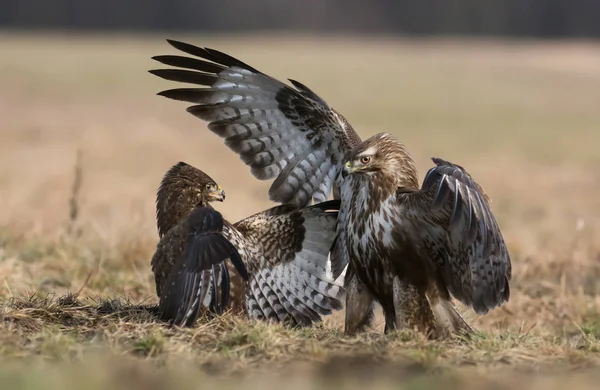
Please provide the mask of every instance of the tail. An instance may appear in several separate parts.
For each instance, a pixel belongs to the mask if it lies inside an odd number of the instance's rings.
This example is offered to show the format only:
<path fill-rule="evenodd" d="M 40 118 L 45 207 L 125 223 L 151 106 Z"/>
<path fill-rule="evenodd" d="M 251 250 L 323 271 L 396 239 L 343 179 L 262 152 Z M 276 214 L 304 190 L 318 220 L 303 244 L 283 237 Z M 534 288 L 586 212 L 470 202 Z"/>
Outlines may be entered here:
<path fill-rule="evenodd" d="M 330 272 L 329 251 L 335 237 L 335 227 L 340 202 L 335 200 L 320 203 L 309 207 L 294 211 L 284 208 L 274 208 L 246 219 L 235 225 L 251 241 L 255 237 L 261 245 L 261 259 L 248 266 L 251 272 L 246 304 L 248 313 L 251 318 L 293 323 L 297 325 L 306 326 L 321 320 L 321 316 L 343 308 L 342 300 L 344 293 L 341 284 L 335 282 Z M 267 238 L 273 236 L 273 242 Z M 257 220 L 262 220 L 258 227 Z"/>
<path fill-rule="evenodd" d="M 431 303 L 432 310 L 440 323 L 453 333 L 464 333 L 468 334 L 473 333 L 473 329 L 472 329 L 453 305 L 451 301 L 440 298 Z"/>

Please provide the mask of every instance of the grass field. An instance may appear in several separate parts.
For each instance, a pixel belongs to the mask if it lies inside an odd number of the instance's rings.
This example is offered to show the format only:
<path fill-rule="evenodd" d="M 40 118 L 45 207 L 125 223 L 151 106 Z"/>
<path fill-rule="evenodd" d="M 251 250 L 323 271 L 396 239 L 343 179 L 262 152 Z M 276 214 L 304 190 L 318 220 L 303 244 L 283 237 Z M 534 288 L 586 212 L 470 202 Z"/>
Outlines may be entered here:
<path fill-rule="evenodd" d="M 292 330 L 276 326 L 255 325 L 227 316 L 188 330 L 169 330 L 134 305 L 157 302 L 149 263 L 157 241 L 153 199 L 162 174 L 177 161 L 185 161 L 207 171 L 227 192 L 227 201 L 216 207 L 233 221 L 273 205 L 265 197 L 270 183 L 256 181 L 246 167 L 198 120 L 185 112 L 186 105 L 155 96 L 156 92 L 173 86 L 145 72 L 157 66 L 149 57 L 173 52 L 162 37 L 19 35 L 5 33 L 0 36 L 0 292 L 3 330 L 0 334 L 0 388 L 82 388 L 145 389 L 215 387 L 280 388 L 283 382 L 288 388 L 438 388 L 596 388 L 600 358 L 600 44 L 580 42 L 523 42 L 250 36 L 173 36 L 225 51 L 278 78 L 295 78 L 312 88 L 346 116 L 363 138 L 381 131 L 392 132 L 407 144 L 423 174 L 435 155 L 464 165 L 488 192 L 512 256 L 513 270 L 511 302 L 481 318 L 461 307 L 466 318 L 478 331 L 472 340 L 427 341 L 410 331 L 384 337 L 381 319 L 373 332 L 354 338 L 342 337 L 343 314 L 336 314 L 314 329 Z"/>

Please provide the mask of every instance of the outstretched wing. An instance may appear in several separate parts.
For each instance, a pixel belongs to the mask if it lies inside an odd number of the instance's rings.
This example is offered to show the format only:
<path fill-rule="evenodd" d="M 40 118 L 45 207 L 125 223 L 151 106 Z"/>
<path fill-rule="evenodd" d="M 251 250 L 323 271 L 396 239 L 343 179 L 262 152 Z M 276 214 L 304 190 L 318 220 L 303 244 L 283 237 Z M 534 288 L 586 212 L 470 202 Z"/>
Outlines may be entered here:
<path fill-rule="evenodd" d="M 223 224 L 222 216 L 215 210 L 208 208 L 200 208 L 190 215 L 188 221 L 189 231 L 184 250 L 171 269 L 165 283 L 160 290 L 160 297 L 159 310 L 163 319 L 171 320 L 173 325 L 184 326 L 192 326 L 204 306 L 218 313 L 222 313 L 222 308 L 227 306 L 229 298 L 229 274 L 224 262 L 229 258 L 239 274 L 247 281 L 247 275 L 245 267 L 237 250 L 222 234 Z M 222 288 L 220 300 L 218 292 L 219 284 Z"/>
<path fill-rule="evenodd" d="M 511 276 L 511 261 L 502 234 L 488 203 L 489 199 L 483 190 L 462 167 L 434 157 L 435 167 L 429 170 L 423 182 L 422 189 L 416 192 L 405 192 L 400 188 L 397 193 L 398 201 L 403 205 L 400 218 L 404 221 L 410 222 L 411 230 L 405 233 L 412 237 L 417 249 L 427 252 L 441 278 L 451 294 L 465 304 L 473 307 L 477 313 L 482 314 L 508 300 L 510 295 L 509 283 Z"/>
<path fill-rule="evenodd" d="M 360 142 L 360 138 L 346 120 L 317 95 L 301 83 L 291 80 L 293 88 L 224 53 L 208 48 L 201 48 L 182 42 L 167 40 L 173 47 L 192 56 L 165 55 L 152 57 L 161 63 L 179 68 L 151 70 L 152 74 L 168 80 L 199 85 L 204 88 L 180 88 L 163 91 L 158 94 L 173 99 L 198 104 L 187 108 L 188 112 L 209 123 L 208 128 L 223 139 L 228 147 L 239 155 L 243 162 L 250 167 L 253 175 L 261 180 L 275 179 L 269 191 L 270 200 L 302 207 L 310 204 L 312 197 L 316 203 L 326 201 L 332 189 L 337 193 L 345 154 Z"/>
<path fill-rule="evenodd" d="M 300 210 L 288 212 L 280 206 L 247 218 L 235 224 L 236 232 L 242 235 L 246 246 L 245 253 L 252 253 L 247 259 L 247 265 L 250 276 L 247 291 L 247 310 L 250 318 L 292 323 L 304 326 L 321 320 L 321 315 L 327 315 L 343 307 L 341 300 L 343 289 L 334 282 L 328 262 L 328 253 L 334 238 L 339 201 L 328 201 Z"/>

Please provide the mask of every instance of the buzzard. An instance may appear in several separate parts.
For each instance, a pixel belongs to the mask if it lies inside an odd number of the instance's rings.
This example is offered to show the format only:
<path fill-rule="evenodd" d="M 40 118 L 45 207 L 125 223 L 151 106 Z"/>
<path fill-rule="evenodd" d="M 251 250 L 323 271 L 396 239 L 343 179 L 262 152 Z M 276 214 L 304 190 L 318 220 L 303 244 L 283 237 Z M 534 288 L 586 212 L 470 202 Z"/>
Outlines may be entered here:
<path fill-rule="evenodd" d="M 414 161 L 402 143 L 390 134 L 380 133 L 366 140 L 351 152 L 342 172 L 341 204 L 340 217 L 345 226 L 338 229 L 336 242 L 332 251 L 333 261 L 352 264 L 352 271 L 359 277 L 348 288 L 347 302 L 353 302 L 347 309 L 347 329 L 352 332 L 365 326 L 370 319 L 372 302 L 376 300 L 382 305 L 386 320 L 386 332 L 401 326 L 415 327 L 434 336 L 444 335 L 444 329 L 471 331 L 469 326 L 451 304 L 450 294 L 479 313 L 484 313 L 509 299 L 509 282 L 511 275 L 510 258 L 498 225 L 489 207 L 487 195 L 462 167 L 438 158 L 432 158 L 436 166 L 428 171 L 420 188 Z M 441 322 L 445 327 L 437 326 Z"/>
<path fill-rule="evenodd" d="M 183 163 L 179 163 L 170 169 L 164 177 L 158 192 L 157 209 L 158 231 L 161 238 L 151 263 L 155 278 L 157 294 L 159 298 L 159 311 L 161 318 L 180 326 L 193 326 L 202 308 L 210 305 L 212 311 L 220 314 L 223 307 L 229 304 L 230 274 L 224 260 L 230 258 L 236 273 L 244 280 L 248 279 L 247 270 L 237 250 L 223 235 L 224 222 L 221 214 L 209 206 L 209 202 L 225 200 L 225 192 L 208 175 Z M 219 283 L 222 288 L 220 300 L 218 296 Z"/>
<path fill-rule="evenodd" d="M 163 178 L 157 194 L 157 223 L 160 239 L 151 262 L 155 278 L 157 294 L 160 298 L 159 309 L 163 317 L 178 325 L 192 326 L 201 309 L 219 312 L 230 303 L 230 308 L 237 313 L 244 312 L 252 319 L 283 322 L 293 325 L 306 326 L 343 307 L 340 299 L 344 290 L 334 283 L 328 270 L 328 254 L 335 236 L 335 227 L 340 201 L 330 201 L 301 209 L 291 205 L 276 206 L 232 224 L 225 220 L 211 207 L 210 202 L 225 200 L 224 191 L 204 172 L 181 161 L 169 169 Z M 218 296 L 219 284 L 222 290 L 220 300 Z M 228 257 L 232 262 L 226 263 Z"/>
<path fill-rule="evenodd" d="M 224 53 L 168 39 L 173 47 L 188 55 L 164 55 L 153 57 L 157 61 L 177 68 L 150 70 L 154 75 L 173 81 L 195 84 L 196 87 L 165 90 L 158 94 L 172 99 L 194 103 L 187 111 L 208 123 L 208 128 L 223 139 L 228 147 L 237 153 L 258 180 L 274 180 L 269 190 L 270 200 L 304 207 L 312 202 L 325 202 L 332 191 L 334 199 L 342 199 L 331 261 L 333 277 L 337 278 L 348 265 L 345 277 L 346 297 L 346 333 L 354 333 L 368 325 L 372 316 L 374 299 L 382 305 L 386 319 L 386 331 L 405 326 L 416 326 L 425 331 L 440 331 L 441 327 L 456 331 L 469 328 L 449 301 L 451 295 L 482 314 L 508 300 L 511 271 L 510 258 L 484 192 L 461 166 L 435 159 L 436 167 L 430 170 L 420 189 L 414 162 L 402 144 L 390 135 L 379 134 L 363 142 L 345 118 L 305 85 L 290 78 L 291 87 Z"/>

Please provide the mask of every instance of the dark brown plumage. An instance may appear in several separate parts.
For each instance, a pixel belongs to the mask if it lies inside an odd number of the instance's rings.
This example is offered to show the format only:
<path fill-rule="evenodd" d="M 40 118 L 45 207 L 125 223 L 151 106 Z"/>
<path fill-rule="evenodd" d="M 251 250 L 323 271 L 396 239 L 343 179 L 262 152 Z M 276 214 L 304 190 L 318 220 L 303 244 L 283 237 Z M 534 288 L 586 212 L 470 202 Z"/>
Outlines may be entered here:
<path fill-rule="evenodd" d="M 181 326 L 192 326 L 205 305 L 205 300 L 208 294 L 210 301 L 210 310 L 219 315 L 229 302 L 230 281 L 229 272 L 225 260 L 230 258 L 238 273 L 246 281 L 248 274 L 237 250 L 223 235 L 223 220 L 220 212 L 208 207 L 198 207 L 185 219 L 182 225 L 182 231 L 187 232 L 187 237 L 175 237 L 175 241 L 184 241 L 174 245 L 184 248 L 183 253 L 179 255 L 161 289 L 160 297 L 159 312 L 162 318 L 170 320 L 173 324 Z M 218 293 L 221 286 L 221 294 Z"/>
<path fill-rule="evenodd" d="M 220 213 L 208 205 L 213 201 L 224 201 L 225 192 L 206 174 L 184 163 L 179 163 L 172 167 L 165 175 L 158 192 L 157 201 L 157 223 L 160 240 L 151 263 L 155 278 L 157 293 L 159 297 L 159 312 L 162 318 L 180 326 L 193 324 L 203 308 L 209 307 L 215 312 L 220 313 L 223 307 L 228 305 L 230 294 L 230 272 L 224 261 L 230 257 L 233 267 L 232 272 L 237 279 L 235 284 L 239 285 L 249 276 L 237 250 L 223 235 L 224 222 Z M 221 286 L 221 296 L 217 288 Z"/>
<path fill-rule="evenodd" d="M 157 224 L 161 238 L 152 262 L 159 297 L 168 296 L 171 301 L 171 314 L 182 310 L 174 303 L 181 302 L 180 306 L 189 306 L 190 296 L 183 284 L 173 283 L 172 277 L 190 268 L 190 252 L 190 237 L 194 237 L 195 242 L 210 240 L 212 246 L 202 252 L 203 245 L 195 245 L 203 255 L 210 267 L 206 267 L 194 277 L 201 280 L 204 288 L 194 292 L 205 298 L 201 300 L 204 309 L 215 306 L 214 291 L 221 276 L 229 278 L 230 283 L 220 282 L 222 290 L 230 285 L 231 309 L 238 313 L 245 312 L 250 318 L 289 323 L 295 325 L 309 325 L 343 306 L 339 300 L 344 290 L 334 283 L 328 271 L 328 253 L 335 235 L 335 226 L 340 201 L 332 201 L 302 209 L 289 205 L 277 206 L 244 219 L 233 225 L 220 217 L 209 205 L 210 200 L 221 200 L 207 195 L 216 192 L 224 199 L 224 193 L 205 173 L 185 163 L 179 163 L 170 169 L 163 179 L 157 195 Z M 227 264 L 227 269 L 218 266 L 230 254 L 234 266 L 238 254 L 248 273 L 248 283 L 241 275 L 245 270 Z"/>
<path fill-rule="evenodd" d="M 320 97 L 301 83 L 291 80 L 291 87 L 224 53 L 175 41 L 168 41 L 172 46 L 196 58 L 181 56 L 158 56 L 153 59 L 165 64 L 185 69 L 159 69 L 150 72 L 164 79 L 195 84 L 202 87 L 170 89 L 159 94 L 165 97 L 195 103 L 188 111 L 209 123 L 209 129 L 225 140 L 225 144 L 239 155 L 259 180 L 274 180 L 269 192 L 271 200 L 303 206 L 326 200 L 333 190 L 334 199 L 342 199 L 335 248 L 330 261 L 334 279 L 348 266 L 345 279 L 347 291 L 346 332 L 353 333 L 370 322 L 374 298 L 386 309 L 387 330 L 394 328 L 400 318 L 404 318 L 399 325 L 415 326 L 427 331 L 445 325 L 453 330 L 468 328 L 449 301 L 449 293 L 482 314 L 509 298 L 510 260 L 501 235 L 482 190 L 461 167 L 435 159 L 437 167 L 429 171 L 421 190 L 412 160 L 399 141 L 379 135 L 363 143 L 347 121 Z M 378 148 L 376 162 L 384 174 L 372 174 L 382 179 L 368 180 L 372 175 L 350 174 L 344 179 L 345 164 L 371 146 Z M 466 225 L 468 220 L 473 230 L 464 238 L 460 232 Z M 369 255 L 378 252 L 383 258 Z"/>

